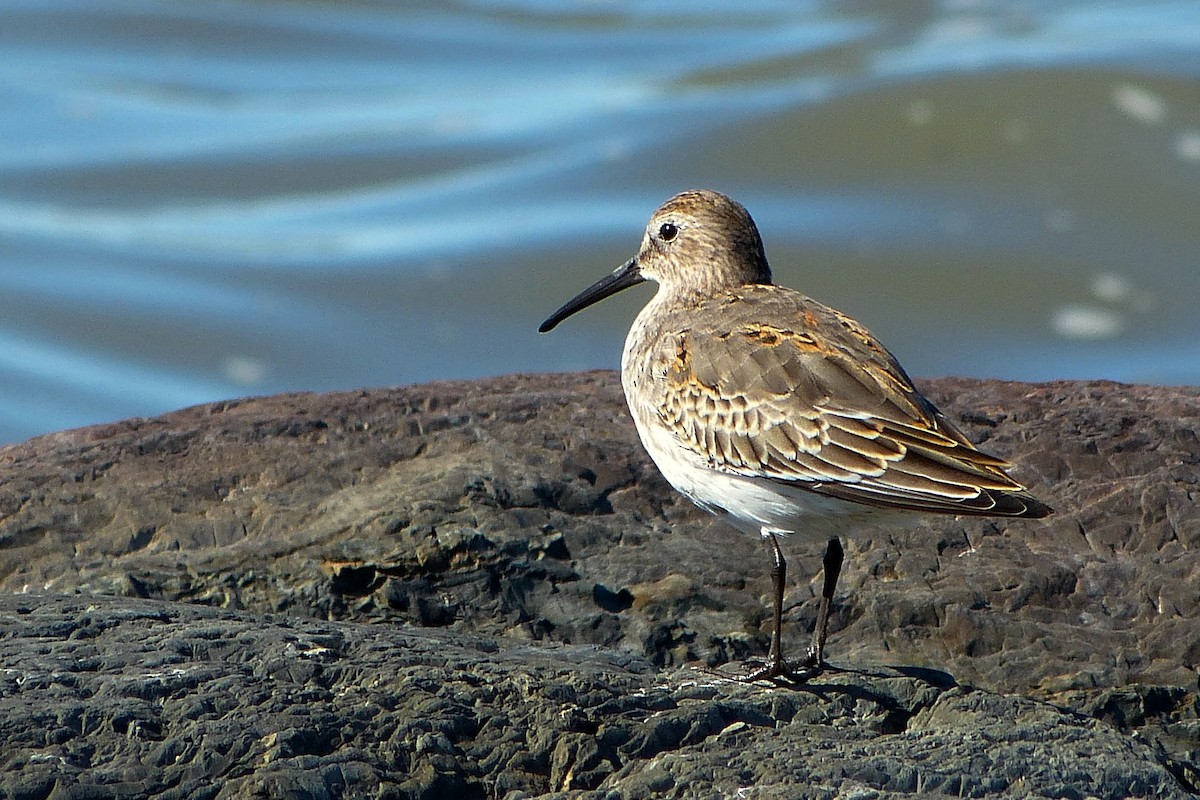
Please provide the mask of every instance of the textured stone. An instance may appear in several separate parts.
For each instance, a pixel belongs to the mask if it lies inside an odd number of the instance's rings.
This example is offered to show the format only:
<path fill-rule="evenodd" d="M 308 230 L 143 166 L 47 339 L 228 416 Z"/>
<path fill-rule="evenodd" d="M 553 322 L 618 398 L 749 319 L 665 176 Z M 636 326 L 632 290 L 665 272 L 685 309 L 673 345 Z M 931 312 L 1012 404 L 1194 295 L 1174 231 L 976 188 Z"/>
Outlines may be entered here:
<path fill-rule="evenodd" d="M 13 594 L 0 634 L 2 668 L 24 670 L 18 699 L 43 680 L 47 701 L 4 716 L 0 747 L 86 747 L 44 759 L 88 765 L 68 774 L 104 780 L 103 796 L 118 796 L 144 772 L 181 760 L 200 778 L 190 788 L 223 793 L 232 773 L 250 776 L 237 792 L 276 793 L 271 763 L 303 770 L 311 796 L 337 796 L 378 778 L 396 797 L 480 796 L 594 789 L 690 796 L 701 773 L 680 773 L 688 763 L 729 784 L 739 747 L 766 759 L 788 698 L 813 694 L 719 684 L 719 697 L 774 698 L 768 711 L 693 710 L 672 693 L 703 680 L 677 667 L 685 663 L 714 666 L 765 652 L 769 623 L 769 556 L 761 543 L 696 510 L 666 486 L 636 441 L 614 373 L 505 377 L 351 393 L 286 395 L 202 406 L 159 417 L 58 433 L 0 450 L 0 589 Z M 861 784 L 865 793 L 1021 793 L 1003 770 L 1020 760 L 1022 733 L 997 719 L 1002 765 L 992 766 L 982 739 L 969 753 L 997 783 L 973 783 L 931 755 L 884 780 L 849 750 L 857 734 L 938 742 L 944 719 L 968 697 L 975 733 L 989 713 L 1026 715 L 1033 731 L 1054 703 L 1077 711 L 1055 719 L 1055 742 L 1134 741 L 1185 791 L 1196 785 L 1200 755 L 1196 668 L 1200 660 L 1200 438 L 1200 393 L 1193 389 L 1086 382 L 1027 384 L 947 379 L 923 382 L 923 390 L 987 449 L 1014 461 L 1014 473 L 1060 513 L 1040 523 L 919 517 L 902 529 L 867 529 L 849 542 L 828 645 L 833 664 L 864 670 L 822 678 L 847 684 L 844 695 L 879 694 L 861 682 L 905 680 L 937 695 L 913 710 L 829 716 L 830 691 L 795 713 L 834 732 L 827 746 L 847 760 L 841 779 L 792 765 L 754 785 L 787 795 L 808 779 L 811 796 L 835 796 Z M 344 709 L 318 712 L 324 662 L 255 637 L 254 623 L 307 630 L 304 647 L 344 652 L 349 640 L 436 635 L 445 648 L 483 648 L 548 691 L 494 701 L 465 692 L 462 702 L 495 709 L 486 719 L 450 713 L 445 700 L 411 693 L 413 719 L 461 720 L 386 745 L 350 735 Z M 552 642 L 600 646 L 634 673 L 601 671 L 591 692 L 613 697 L 654 687 L 674 698 L 659 720 L 574 728 L 554 718 L 578 700 L 579 686 L 541 673 Z M 785 645 L 800 649 L 815 616 L 820 547 L 792 540 Z M 96 696 L 95 674 L 128 669 L 113 633 L 127 626 L 126 613 L 176 631 L 140 653 L 147 679 L 128 675 Z M 235 693 L 267 691 L 240 672 L 220 673 L 228 658 L 293 689 L 297 716 L 272 716 Z M 36 778 L 36 753 L 17 770 L 6 755 L 6 796 L 45 796 L 60 783 Z M 1096 782 L 1052 796 L 1156 794 L 1119 770 L 1110 783 Z M 200 738 L 181 738 L 160 711 L 167 696 L 187 704 L 191 718 L 211 725 Z M 147 740 L 159 749 L 106 772 L 119 750 Z M 37 645 L 11 627 L 32 615 L 39 619 Z M 460 723 L 493 732 L 465 751 Z M 1089 769 L 1101 769 L 1089 753 L 1063 750 Z M 403 671 L 401 662 L 370 662 L 391 677 Z M 77 661 L 74 670 L 52 664 L 61 651 Z M 358 747 L 378 755 L 338 760 Z M 651 714 L 618 704 L 612 713 Z"/>
<path fill-rule="evenodd" d="M 587 792 L 606 798 L 735 796 L 740 789 L 768 798 L 835 797 L 1188 797 L 1180 766 L 1151 743 L 1107 723 L 1040 701 L 960 686 L 942 672 L 883 668 L 829 673 L 800 688 L 750 687 L 686 667 L 658 670 L 644 659 L 615 650 L 502 640 L 405 626 L 322 621 L 127 598 L 7 595 L 0 602 L 0 797 L 310 797 L 481 798 Z"/>

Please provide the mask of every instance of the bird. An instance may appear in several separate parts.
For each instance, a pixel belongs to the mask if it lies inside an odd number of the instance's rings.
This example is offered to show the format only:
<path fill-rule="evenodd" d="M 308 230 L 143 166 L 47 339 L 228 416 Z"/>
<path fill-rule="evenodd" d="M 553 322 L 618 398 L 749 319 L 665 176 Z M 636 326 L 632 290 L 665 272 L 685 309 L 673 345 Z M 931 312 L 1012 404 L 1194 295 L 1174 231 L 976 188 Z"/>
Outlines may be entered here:
<path fill-rule="evenodd" d="M 768 654 L 740 679 L 805 682 L 823 671 L 830 610 L 845 554 L 840 540 L 866 523 L 921 512 L 952 515 L 1040 518 L 1054 513 L 1007 473 L 1009 462 L 979 450 L 957 426 L 920 393 L 897 359 L 858 321 L 795 290 L 774 284 L 759 230 L 743 204 L 712 190 L 689 190 L 673 196 L 651 215 L 636 255 L 562 305 L 538 327 L 545 334 L 568 317 L 624 289 L 649 280 L 659 288 L 637 316 L 627 336 L 621 360 L 622 387 L 641 442 L 667 482 L 696 505 L 727 520 L 736 529 L 761 536 L 771 553 L 774 621 Z M 802 657 L 791 662 L 783 656 L 781 631 L 787 564 L 779 539 L 790 535 L 825 544 L 822 590 L 810 645 Z"/>

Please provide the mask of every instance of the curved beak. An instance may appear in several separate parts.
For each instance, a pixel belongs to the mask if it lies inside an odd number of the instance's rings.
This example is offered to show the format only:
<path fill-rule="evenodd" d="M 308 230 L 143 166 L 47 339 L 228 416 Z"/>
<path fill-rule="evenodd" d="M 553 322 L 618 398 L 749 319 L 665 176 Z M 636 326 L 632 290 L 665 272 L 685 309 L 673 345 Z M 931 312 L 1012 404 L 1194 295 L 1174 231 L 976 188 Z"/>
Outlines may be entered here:
<path fill-rule="evenodd" d="M 569 316 L 622 290 L 647 280 L 641 275 L 636 256 L 603 278 L 581 292 L 556 311 L 538 327 L 539 334 L 548 332 Z"/>

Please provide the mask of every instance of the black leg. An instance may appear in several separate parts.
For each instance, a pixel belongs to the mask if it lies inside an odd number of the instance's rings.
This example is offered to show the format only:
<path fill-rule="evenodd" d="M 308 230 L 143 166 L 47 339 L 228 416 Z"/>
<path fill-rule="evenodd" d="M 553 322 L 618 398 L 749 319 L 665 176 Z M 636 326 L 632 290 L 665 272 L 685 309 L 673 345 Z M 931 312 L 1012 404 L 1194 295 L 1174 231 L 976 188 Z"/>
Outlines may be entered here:
<path fill-rule="evenodd" d="M 803 665 L 819 670 L 824 666 L 823 651 L 826 640 L 829 614 L 844 557 L 844 551 L 838 538 L 834 537 L 829 539 L 823 561 L 823 586 L 816 625 L 813 632 L 813 639 Z"/>
<path fill-rule="evenodd" d="M 766 662 L 760 667 L 738 678 L 749 682 L 762 679 L 768 679 L 784 676 L 791 676 L 790 670 L 782 655 L 781 638 L 781 626 L 784 594 L 786 585 L 786 562 L 776 536 L 770 532 L 763 534 L 772 550 L 773 564 L 771 573 L 774 593 L 773 599 L 774 615 L 770 646 Z"/>
<path fill-rule="evenodd" d="M 786 584 L 787 564 L 775 535 L 770 533 L 767 538 L 772 549 L 773 559 L 772 577 L 774 588 L 773 606 L 774 610 L 774 622 L 768 658 L 768 665 L 775 669 L 783 668 L 784 664 L 782 655 L 781 638 L 783 603 Z"/>
<path fill-rule="evenodd" d="M 768 532 L 765 537 L 771 549 L 773 558 L 772 576 L 774 593 L 773 602 L 775 616 L 770 647 L 766 661 L 761 667 L 746 674 L 738 679 L 749 682 L 764 679 L 782 678 L 791 681 L 802 682 L 820 673 L 823 668 L 823 650 L 826 639 L 829 614 L 845 553 L 838 538 L 829 538 L 823 561 L 824 577 L 818 615 L 811 645 L 804 659 L 790 664 L 782 657 L 781 632 L 784 593 L 786 585 L 786 562 L 776 536 Z"/>

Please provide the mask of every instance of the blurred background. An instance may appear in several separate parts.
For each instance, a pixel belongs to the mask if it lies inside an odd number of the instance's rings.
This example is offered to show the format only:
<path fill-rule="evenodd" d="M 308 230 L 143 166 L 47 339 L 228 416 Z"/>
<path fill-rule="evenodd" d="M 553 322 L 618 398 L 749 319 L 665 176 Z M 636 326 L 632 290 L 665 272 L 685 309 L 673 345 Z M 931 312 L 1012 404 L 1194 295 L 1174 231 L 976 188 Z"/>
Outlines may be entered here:
<path fill-rule="evenodd" d="M 43 432 L 249 394 L 378 386 L 508 373 L 617 366 L 626 329 L 653 289 L 639 286 L 539 337 L 534 329 L 556 306 L 633 254 L 650 211 L 679 189 L 709 186 L 744 202 L 758 221 L 778 280 L 860 318 L 917 377 L 951 374 L 1022 379 L 1093 378 L 1200 384 L 1200 2 L 797 2 L 641 2 L 537 0 L 420 3 L 361 0 L 0 0 L 0 444 Z"/>

